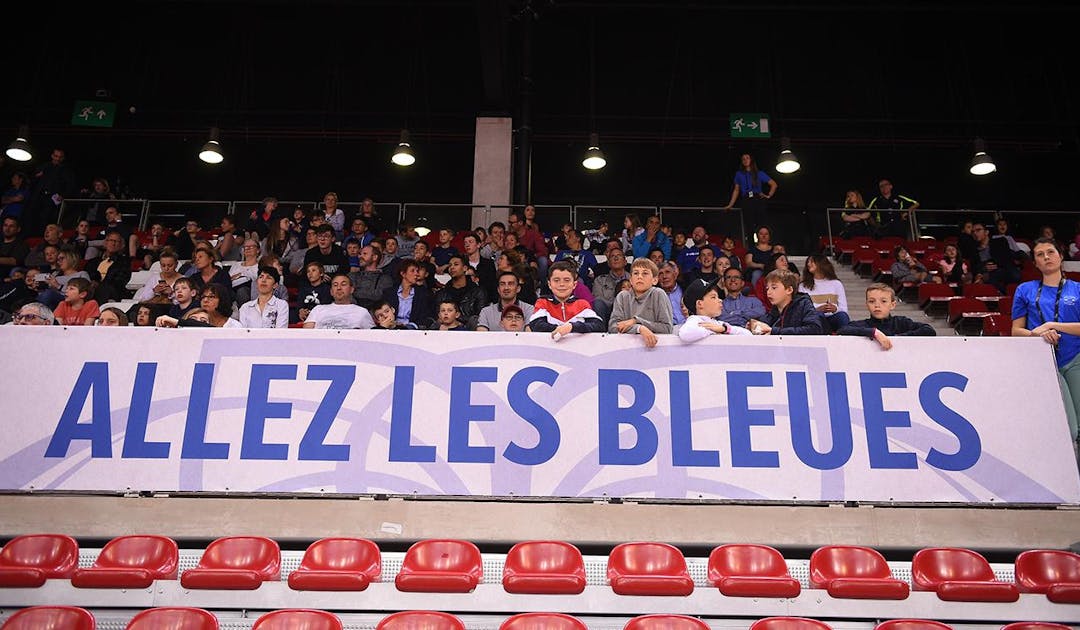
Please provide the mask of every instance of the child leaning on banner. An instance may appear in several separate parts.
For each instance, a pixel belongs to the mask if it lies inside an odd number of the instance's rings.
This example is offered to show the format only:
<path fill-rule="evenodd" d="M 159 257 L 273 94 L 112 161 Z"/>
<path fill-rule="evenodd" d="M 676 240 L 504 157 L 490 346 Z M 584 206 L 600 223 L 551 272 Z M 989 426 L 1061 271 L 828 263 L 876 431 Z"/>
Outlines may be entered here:
<path fill-rule="evenodd" d="M 936 331 L 929 324 L 917 322 L 903 316 L 894 316 L 890 314 L 897 304 L 895 292 L 889 285 L 881 283 L 873 283 L 866 290 L 866 301 L 871 317 L 863 320 L 853 321 L 839 329 L 838 334 L 847 335 L 862 336 L 875 339 L 886 351 L 893 346 L 888 336 L 936 336 Z"/>
<path fill-rule="evenodd" d="M 604 332 L 604 325 L 602 319 L 596 315 L 588 301 L 574 296 L 574 291 L 577 284 L 577 266 L 568 260 L 551 264 L 548 271 L 548 283 L 551 289 L 552 297 L 541 297 L 536 302 L 533 315 L 529 320 L 527 330 L 535 332 L 549 332 L 556 341 L 570 332 L 581 333 Z"/>
<path fill-rule="evenodd" d="M 658 341 L 656 334 L 670 334 L 673 329 L 673 315 L 671 302 L 666 291 L 656 286 L 658 278 L 658 268 L 654 262 L 646 258 L 639 258 L 632 263 L 630 279 L 631 290 L 616 295 L 608 329 L 608 333 L 627 333 L 640 335 L 646 347 L 654 347 Z"/>
<path fill-rule="evenodd" d="M 690 315 L 679 330 L 679 337 L 684 342 L 695 342 L 714 334 L 743 335 L 752 335 L 750 331 L 740 326 L 736 326 L 717 319 L 723 313 L 723 299 L 717 286 L 718 278 L 710 282 L 703 279 L 692 280 L 683 290 L 683 301 Z"/>

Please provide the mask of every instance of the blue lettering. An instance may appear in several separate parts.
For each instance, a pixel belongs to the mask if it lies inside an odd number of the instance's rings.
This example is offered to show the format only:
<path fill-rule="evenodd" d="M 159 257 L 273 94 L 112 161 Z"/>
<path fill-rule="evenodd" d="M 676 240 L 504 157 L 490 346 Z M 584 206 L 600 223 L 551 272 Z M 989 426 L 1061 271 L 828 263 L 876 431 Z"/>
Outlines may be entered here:
<path fill-rule="evenodd" d="M 291 417 L 292 403 L 272 403 L 268 402 L 270 381 L 275 380 L 296 380 L 297 365 L 284 365 L 252 364 L 242 440 L 240 459 L 277 460 L 288 460 L 288 444 L 268 444 L 263 442 L 266 420 L 272 418 L 287 418 Z"/>
<path fill-rule="evenodd" d="M 124 440 L 122 458 L 168 459 L 171 445 L 167 442 L 146 442 L 146 435 L 148 420 L 156 374 L 157 363 L 138 363 L 135 377 Z"/>
<path fill-rule="evenodd" d="M 396 366 L 395 370 L 391 418 L 389 453 L 389 462 L 433 462 L 437 459 L 435 446 L 417 446 L 410 443 L 415 370 L 414 366 Z"/>
<path fill-rule="evenodd" d="M 330 385 L 319 406 L 312 417 L 311 422 L 299 445 L 298 452 L 298 460 L 335 461 L 348 461 L 350 453 L 350 445 L 326 445 L 324 441 L 355 379 L 356 365 L 308 365 L 307 380 L 329 380 Z"/>
<path fill-rule="evenodd" d="M 720 451 L 708 450 L 693 450 L 692 425 L 690 396 L 689 371 L 671 371 L 669 375 L 669 390 L 671 418 L 672 462 L 674 466 L 720 467 Z"/>
<path fill-rule="evenodd" d="M 540 367 L 533 367 L 519 370 L 510 380 L 507 390 L 507 400 L 512 410 L 536 429 L 538 436 L 537 444 L 531 448 L 523 448 L 512 441 L 503 452 L 503 457 L 516 464 L 532 466 L 542 464 L 550 460 L 557 453 L 561 440 L 560 428 L 554 417 L 545 409 L 529 397 L 528 386 L 535 382 L 541 382 L 552 387 L 558 378 L 558 373 L 550 368 Z"/>
<path fill-rule="evenodd" d="M 779 468 L 778 451 L 753 451 L 750 430 L 752 426 L 775 426 L 775 415 L 772 409 L 749 409 L 747 388 L 752 387 L 772 387 L 772 374 L 768 372 L 728 372 L 727 377 L 730 439 L 731 443 L 733 467 Z"/>
<path fill-rule="evenodd" d="M 112 456 L 111 437 L 111 408 L 109 394 L 108 364 L 104 362 L 86 362 L 78 377 L 45 453 L 45 457 L 65 457 L 73 440 L 89 440 L 91 444 L 91 458 L 108 458 Z M 81 424 L 77 422 L 92 390 L 93 394 L 91 408 L 91 418 L 89 423 Z"/>
<path fill-rule="evenodd" d="M 647 463 L 655 457 L 658 443 L 657 431 L 654 425 L 644 414 L 653 407 L 655 399 L 655 387 L 646 374 L 635 370 L 611 370 L 603 369 L 598 371 L 598 434 L 599 465 L 637 465 Z M 619 448 L 619 431 L 622 424 L 633 426 L 637 438 L 634 446 L 626 449 Z M 634 403 L 628 408 L 619 407 L 619 385 L 628 385 L 634 391 Z"/>
<path fill-rule="evenodd" d="M 491 463 L 495 462 L 495 448 L 487 446 L 482 447 L 469 445 L 470 426 L 472 422 L 494 422 L 495 405 L 471 405 L 471 387 L 474 382 L 496 382 L 498 374 L 495 367 L 453 367 L 451 377 L 448 447 L 448 462 Z"/>
<path fill-rule="evenodd" d="M 846 385 L 846 377 L 844 373 L 826 372 L 826 382 L 830 420 L 831 449 L 824 453 L 818 451 L 813 443 L 807 386 L 805 372 L 788 372 L 786 376 L 793 448 L 798 458 L 807 465 L 818 470 L 831 470 L 843 466 L 851 457 L 853 446 L 850 411 Z"/>
<path fill-rule="evenodd" d="M 963 392 L 969 380 L 965 376 L 951 372 L 936 372 L 926 377 L 920 386 L 919 395 L 921 406 L 930 419 L 955 435 L 959 443 L 957 451 L 952 454 L 946 454 L 934 448 L 930 449 L 926 458 L 928 464 L 942 470 L 957 471 L 969 469 L 977 463 L 981 454 L 981 439 L 977 431 L 969 421 L 945 405 L 940 398 L 941 389 L 952 388 Z"/>
<path fill-rule="evenodd" d="M 864 418 L 870 466 L 873 469 L 916 469 L 918 465 L 916 454 L 908 452 L 897 453 L 889 451 L 887 429 L 895 427 L 900 428 L 911 427 L 910 416 L 907 411 L 885 411 L 881 390 L 888 388 L 906 388 L 906 377 L 904 373 L 861 373 L 860 378 L 864 411 Z"/>
<path fill-rule="evenodd" d="M 228 459 L 230 446 L 226 443 L 206 443 L 205 439 L 208 411 L 215 368 L 214 363 L 196 363 L 194 367 L 181 455 L 181 459 Z"/>

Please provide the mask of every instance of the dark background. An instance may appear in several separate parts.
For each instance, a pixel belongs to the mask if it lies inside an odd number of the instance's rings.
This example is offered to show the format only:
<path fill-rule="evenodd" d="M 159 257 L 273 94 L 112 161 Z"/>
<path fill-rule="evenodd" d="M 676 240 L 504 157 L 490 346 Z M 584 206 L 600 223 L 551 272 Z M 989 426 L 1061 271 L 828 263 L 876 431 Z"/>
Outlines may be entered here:
<path fill-rule="evenodd" d="M 395 2 L 103 2 L 88 10 L 45 0 L 11 11 L 3 42 L 9 60 L 0 117 L 12 138 L 18 124 L 28 123 L 38 159 L 54 146 L 65 148 L 83 186 L 103 175 L 138 197 L 198 199 L 319 199 L 330 189 L 349 202 L 369 195 L 381 202 L 471 202 L 473 131 L 477 114 L 521 116 L 524 30 L 532 29 L 532 201 L 539 203 L 724 205 L 740 151 L 750 150 L 780 184 L 777 206 L 812 212 L 840 204 L 846 188 L 859 188 L 870 200 L 879 177 L 892 177 L 898 192 L 918 198 L 925 208 L 1032 209 L 1072 210 L 1072 183 L 1080 166 L 1075 28 L 1080 11 L 1070 3 L 769 2 L 412 1 Z M 94 97 L 98 89 L 107 89 L 119 109 L 114 130 L 70 127 L 73 100 Z M 726 130 L 730 112 L 767 112 L 772 118 L 774 139 L 753 142 L 731 141 Z M 984 136 L 1000 172 L 980 179 L 968 174 L 974 136 Z M 790 136 L 804 168 L 792 175 L 774 174 L 779 135 Z M 212 125 L 220 126 L 226 161 L 217 167 L 201 163 L 196 155 Z M 579 165 L 590 131 L 599 131 L 609 166 L 589 173 Z M 410 128 L 418 163 L 407 170 L 388 162 L 402 127 Z"/>

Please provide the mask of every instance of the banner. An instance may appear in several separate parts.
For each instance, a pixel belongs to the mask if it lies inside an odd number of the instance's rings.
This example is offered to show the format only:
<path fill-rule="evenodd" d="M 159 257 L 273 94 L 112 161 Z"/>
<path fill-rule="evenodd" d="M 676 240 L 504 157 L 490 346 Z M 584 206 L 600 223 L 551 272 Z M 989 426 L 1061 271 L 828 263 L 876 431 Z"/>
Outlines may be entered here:
<path fill-rule="evenodd" d="M 12 367 L 0 385 L 5 435 L 0 447 L 0 490 L 171 491 L 649 498 L 760 501 L 826 501 L 1074 504 L 1080 502 L 1080 484 L 1049 345 L 1035 338 L 897 338 L 890 352 L 861 337 L 715 337 L 690 345 L 669 334 L 650 350 L 635 335 L 570 335 L 557 342 L 540 333 L 2 327 L 0 337 Z"/>

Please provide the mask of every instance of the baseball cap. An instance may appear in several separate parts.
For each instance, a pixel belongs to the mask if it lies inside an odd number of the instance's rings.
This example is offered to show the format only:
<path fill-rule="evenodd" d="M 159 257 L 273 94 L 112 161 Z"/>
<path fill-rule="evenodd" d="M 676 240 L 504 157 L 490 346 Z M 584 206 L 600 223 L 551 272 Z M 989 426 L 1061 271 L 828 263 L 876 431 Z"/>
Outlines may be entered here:
<path fill-rule="evenodd" d="M 723 292 L 717 289 L 718 279 L 710 281 L 703 279 L 696 279 L 689 283 L 683 290 L 683 303 L 686 307 L 690 315 L 696 314 L 696 302 L 702 299 L 711 290 L 716 289 L 722 297 Z"/>

